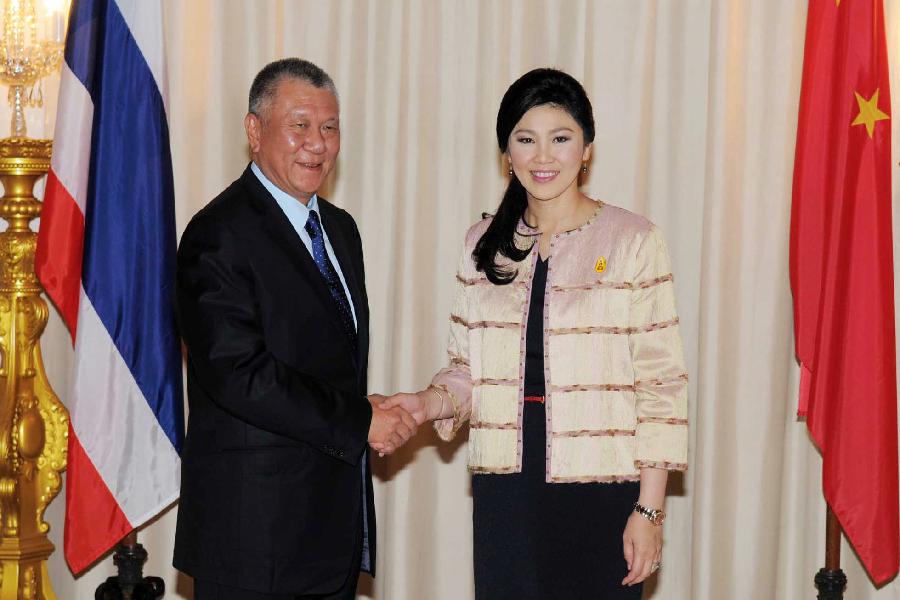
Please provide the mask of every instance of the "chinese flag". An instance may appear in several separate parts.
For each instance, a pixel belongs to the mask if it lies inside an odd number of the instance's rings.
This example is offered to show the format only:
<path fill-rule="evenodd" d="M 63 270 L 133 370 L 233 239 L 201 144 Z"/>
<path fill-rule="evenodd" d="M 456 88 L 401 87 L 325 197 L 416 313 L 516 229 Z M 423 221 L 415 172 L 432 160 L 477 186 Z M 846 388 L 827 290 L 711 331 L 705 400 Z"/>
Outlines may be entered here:
<path fill-rule="evenodd" d="M 898 463 L 891 209 L 891 115 L 888 67 L 882 0 L 809 0 L 795 161 L 790 248 L 790 271 L 794 302 L 796 351 L 801 367 L 799 415 L 805 415 L 810 433 L 823 454 L 823 494 L 876 585 L 896 575 L 900 559 L 898 517 Z"/>

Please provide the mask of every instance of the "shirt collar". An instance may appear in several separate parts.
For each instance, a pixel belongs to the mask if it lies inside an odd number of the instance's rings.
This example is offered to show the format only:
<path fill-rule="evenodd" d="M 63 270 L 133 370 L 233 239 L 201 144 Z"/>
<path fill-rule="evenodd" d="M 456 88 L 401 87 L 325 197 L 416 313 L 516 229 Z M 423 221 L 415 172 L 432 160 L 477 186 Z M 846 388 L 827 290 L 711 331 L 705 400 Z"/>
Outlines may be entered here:
<path fill-rule="evenodd" d="M 540 235 L 540 231 L 537 229 L 527 224 L 523 215 L 517 224 L 516 231 L 519 235 L 526 236 L 535 236 Z M 598 217 L 604 204 L 601 200 L 596 200 L 596 207 L 590 218 L 584 223 L 578 227 L 563 233 L 572 233 L 580 231 L 591 225 Z"/>
<path fill-rule="evenodd" d="M 285 212 L 291 212 L 302 218 L 302 222 L 305 223 L 311 210 L 319 213 L 317 194 L 314 194 L 305 205 L 301 202 L 281 189 L 269 180 L 255 162 L 251 162 L 251 169 L 262 184 Z"/>

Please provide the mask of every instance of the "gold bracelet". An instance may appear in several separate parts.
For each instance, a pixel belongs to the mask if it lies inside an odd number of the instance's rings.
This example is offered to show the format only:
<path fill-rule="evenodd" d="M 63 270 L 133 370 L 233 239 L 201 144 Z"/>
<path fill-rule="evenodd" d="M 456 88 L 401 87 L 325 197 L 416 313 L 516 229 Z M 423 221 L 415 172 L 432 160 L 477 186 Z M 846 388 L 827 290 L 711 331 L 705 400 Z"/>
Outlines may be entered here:
<path fill-rule="evenodd" d="M 439 392 L 438 388 L 434 386 L 430 386 L 428 389 L 437 396 L 440 401 L 440 406 L 439 413 L 437 419 L 443 418 L 442 417 L 444 409 L 444 399 L 443 395 Z"/>
<path fill-rule="evenodd" d="M 456 430 L 461 426 L 460 417 L 460 411 L 458 403 L 456 402 L 454 394 L 445 387 L 443 386 L 431 386 L 433 387 L 441 392 L 446 392 L 449 398 L 453 413 L 452 417 L 454 426 L 454 430 Z"/>

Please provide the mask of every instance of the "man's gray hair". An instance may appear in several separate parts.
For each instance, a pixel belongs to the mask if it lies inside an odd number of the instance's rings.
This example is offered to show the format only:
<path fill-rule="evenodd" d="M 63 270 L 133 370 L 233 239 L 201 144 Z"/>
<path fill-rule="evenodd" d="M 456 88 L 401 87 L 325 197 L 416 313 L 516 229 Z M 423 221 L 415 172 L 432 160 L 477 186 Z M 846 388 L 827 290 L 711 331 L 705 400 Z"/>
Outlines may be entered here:
<path fill-rule="evenodd" d="M 338 95 L 335 85 L 331 77 L 322 69 L 310 61 L 292 57 L 279 60 L 269 63 L 256 75 L 250 89 L 248 112 L 259 117 L 270 100 L 274 97 L 277 86 L 285 78 L 297 79 L 308 83 L 317 88 L 327 89 L 333 93 L 337 100 Z"/>

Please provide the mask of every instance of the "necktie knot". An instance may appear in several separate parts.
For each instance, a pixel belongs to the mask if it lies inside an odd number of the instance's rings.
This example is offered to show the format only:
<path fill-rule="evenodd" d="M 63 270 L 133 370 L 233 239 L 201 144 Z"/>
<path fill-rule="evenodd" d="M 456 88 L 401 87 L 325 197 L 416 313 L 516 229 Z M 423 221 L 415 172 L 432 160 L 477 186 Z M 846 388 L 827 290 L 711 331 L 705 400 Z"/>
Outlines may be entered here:
<path fill-rule="evenodd" d="M 304 227 L 311 239 L 316 239 L 319 235 L 321 228 L 318 215 L 316 211 L 310 209 L 308 219 Z"/>

